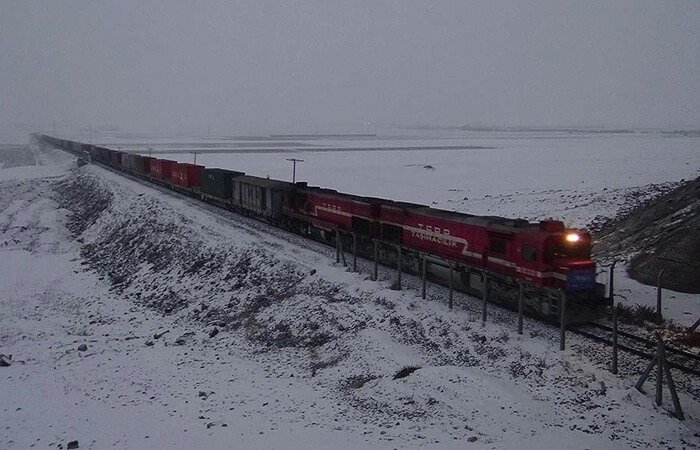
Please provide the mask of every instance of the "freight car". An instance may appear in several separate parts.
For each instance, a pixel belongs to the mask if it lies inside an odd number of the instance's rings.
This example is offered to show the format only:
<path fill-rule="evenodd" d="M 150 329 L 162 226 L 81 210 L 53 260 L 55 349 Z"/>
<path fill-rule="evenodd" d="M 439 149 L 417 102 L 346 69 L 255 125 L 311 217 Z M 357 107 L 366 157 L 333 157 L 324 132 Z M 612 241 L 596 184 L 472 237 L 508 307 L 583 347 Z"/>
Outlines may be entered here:
<path fill-rule="evenodd" d="M 168 160 L 164 159 L 155 159 L 151 161 L 149 169 L 150 171 L 150 177 L 164 182 L 170 180 L 171 176 L 171 170 L 174 164 L 176 164 L 175 161 Z"/>
<path fill-rule="evenodd" d="M 249 214 L 255 215 L 273 224 L 279 224 L 283 222 L 284 207 L 293 191 L 294 184 L 290 183 L 266 178 L 244 175 L 232 178 L 232 191 L 231 204 L 234 208 Z"/>
<path fill-rule="evenodd" d="M 202 175 L 201 192 L 203 199 L 217 203 L 230 204 L 233 193 L 233 179 L 244 175 L 243 172 L 232 171 L 223 169 L 213 168 L 205 168 Z"/>
<path fill-rule="evenodd" d="M 187 163 L 175 163 L 171 165 L 170 174 L 170 182 L 176 187 L 192 190 L 198 192 L 200 188 L 202 174 L 204 166 Z"/>
<path fill-rule="evenodd" d="M 432 208 L 422 205 L 342 193 L 329 189 L 252 176 L 237 172 L 135 155 L 39 134 L 40 141 L 63 149 L 79 156 L 90 154 L 92 160 L 117 170 L 123 171 L 254 217 L 303 235 L 330 242 L 352 234 L 358 244 L 359 253 L 369 255 L 375 242 L 381 242 L 380 258 L 385 262 L 396 263 L 396 248 L 404 249 L 403 267 L 407 270 L 420 271 L 425 256 L 437 273 L 441 264 L 450 266 L 459 273 L 458 288 L 480 295 L 487 288 L 490 300 L 512 307 L 517 297 L 518 283 L 527 283 L 525 310 L 532 315 L 554 321 L 559 321 L 558 301 L 561 293 L 566 293 L 568 303 L 566 320 L 570 322 L 587 321 L 601 316 L 611 301 L 603 295 L 604 287 L 595 281 L 595 263 L 590 256 L 591 238 L 584 230 L 567 229 L 561 221 L 549 220 L 533 223 L 523 220 L 489 216 L 477 216 Z"/>

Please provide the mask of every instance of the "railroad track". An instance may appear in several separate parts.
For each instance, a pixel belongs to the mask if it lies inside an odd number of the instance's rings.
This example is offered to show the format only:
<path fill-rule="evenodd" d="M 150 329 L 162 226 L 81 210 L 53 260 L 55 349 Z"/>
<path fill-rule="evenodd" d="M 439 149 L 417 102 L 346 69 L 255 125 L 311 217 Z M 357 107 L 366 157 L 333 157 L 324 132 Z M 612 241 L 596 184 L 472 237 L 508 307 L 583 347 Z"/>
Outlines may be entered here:
<path fill-rule="evenodd" d="M 618 349 L 647 360 L 653 359 L 655 355 L 657 345 L 656 341 L 627 332 L 618 330 Z M 667 345 L 666 346 L 666 356 L 669 367 L 700 377 L 700 355 L 692 353 Z M 589 323 L 581 325 L 571 325 L 567 327 L 567 330 L 610 346 L 613 346 L 613 329 L 608 326 L 596 323 Z"/>

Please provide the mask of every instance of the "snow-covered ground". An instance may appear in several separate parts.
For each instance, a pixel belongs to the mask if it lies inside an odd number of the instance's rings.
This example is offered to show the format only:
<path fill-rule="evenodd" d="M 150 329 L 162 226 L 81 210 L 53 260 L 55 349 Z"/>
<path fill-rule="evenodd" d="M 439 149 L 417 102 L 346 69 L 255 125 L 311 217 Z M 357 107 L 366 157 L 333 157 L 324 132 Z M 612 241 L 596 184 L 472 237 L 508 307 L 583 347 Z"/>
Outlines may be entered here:
<path fill-rule="evenodd" d="M 291 181 L 292 167 L 286 158 L 299 158 L 305 160 L 297 168 L 297 180 L 350 193 L 383 197 L 476 214 L 493 214 L 534 220 L 551 217 L 564 219 L 573 226 L 585 226 L 598 215 L 614 215 L 627 201 L 626 194 L 649 184 L 659 184 L 698 176 L 700 167 L 699 139 L 681 137 L 671 138 L 654 135 L 588 135 L 584 136 L 567 136 L 505 137 L 486 139 L 445 139 L 441 144 L 472 146 L 490 146 L 494 148 L 399 151 L 375 151 L 357 150 L 336 152 L 253 153 L 197 154 L 197 163 L 207 166 L 233 169 L 256 175 Z M 384 140 L 384 146 L 434 144 L 440 141 Z M 158 156 L 193 163 L 194 155 L 190 153 L 172 153 Z"/>
<path fill-rule="evenodd" d="M 446 290 L 431 285 L 429 301 L 421 301 L 416 280 L 406 276 L 404 291 L 389 290 L 393 273 L 383 268 L 378 283 L 368 280 L 369 264 L 362 261 L 360 275 L 335 264 L 332 250 L 232 214 L 225 213 L 89 165 L 76 170 L 67 154 L 34 152 L 38 167 L 8 167 L 0 170 L 0 353 L 13 355 L 13 365 L 0 368 L 0 448 L 56 447 L 78 439 L 81 448 L 401 448 L 692 448 L 698 445 L 700 410 L 696 379 L 676 374 L 687 419 L 681 423 L 632 387 L 644 363 L 621 354 L 621 376 L 612 376 L 606 369 L 608 351 L 577 336 L 569 336 L 567 351 L 559 352 L 556 329 L 527 320 L 523 337 L 514 333 L 514 314 L 492 306 L 487 325 L 481 329 L 478 302 L 458 294 L 454 311 L 446 309 Z M 420 367 L 407 377 L 394 379 L 398 371 L 407 366 Z"/>

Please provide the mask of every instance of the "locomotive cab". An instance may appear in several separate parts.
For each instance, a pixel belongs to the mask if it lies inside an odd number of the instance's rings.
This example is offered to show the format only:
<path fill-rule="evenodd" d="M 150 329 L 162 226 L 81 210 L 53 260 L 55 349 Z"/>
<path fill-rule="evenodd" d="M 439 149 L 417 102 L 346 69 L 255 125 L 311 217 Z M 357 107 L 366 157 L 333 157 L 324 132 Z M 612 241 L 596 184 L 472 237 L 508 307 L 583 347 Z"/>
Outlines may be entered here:
<path fill-rule="evenodd" d="M 591 258 L 591 238 L 589 233 L 581 230 L 568 230 L 563 233 L 558 233 L 548 238 L 545 249 L 545 263 L 557 269 L 562 270 L 565 277 L 565 290 L 570 291 L 592 290 L 595 286 L 595 263 Z"/>

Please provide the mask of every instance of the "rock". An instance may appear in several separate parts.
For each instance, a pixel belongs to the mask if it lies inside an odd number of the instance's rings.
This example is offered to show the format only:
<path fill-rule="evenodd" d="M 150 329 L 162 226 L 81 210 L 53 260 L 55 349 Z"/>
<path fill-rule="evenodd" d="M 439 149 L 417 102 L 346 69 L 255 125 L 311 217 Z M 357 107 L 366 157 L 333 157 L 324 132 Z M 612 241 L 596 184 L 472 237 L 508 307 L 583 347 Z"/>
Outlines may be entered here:
<path fill-rule="evenodd" d="M 79 448 L 79 444 L 77 440 L 72 441 L 68 442 L 67 447 L 68 450 L 74 449 L 78 449 Z"/>
<path fill-rule="evenodd" d="M 394 380 L 404 378 L 408 376 L 417 370 L 421 368 L 420 367 L 414 366 L 406 366 L 400 370 L 395 374 L 393 378 Z"/>
<path fill-rule="evenodd" d="M 596 255 L 609 260 L 615 258 L 621 253 L 634 255 L 627 264 L 627 273 L 631 279 L 656 287 L 658 280 L 658 275 L 661 269 L 665 270 L 662 281 L 662 288 L 687 293 L 700 293 L 700 266 L 697 262 L 697 250 L 700 245 L 700 235 L 696 231 L 700 225 L 700 204 L 697 200 L 700 189 L 700 177 L 680 184 L 651 185 L 646 195 L 653 194 L 651 198 L 644 200 L 644 192 L 626 202 L 632 206 L 612 220 L 598 227 L 598 231 L 593 235 L 595 244 L 593 250 Z"/>
<path fill-rule="evenodd" d="M 147 340 L 145 343 L 145 345 L 151 347 L 149 346 L 154 346 L 154 342 L 151 340 Z"/>
<path fill-rule="evenodd" d="M 155 333 L 153 336 L 154 339 L 159 339 L 164 335 L 170 331 L 168 330 L 166 330 L 160 333 Z"/>
<path fill-rule="evenodd" d="M 83 343 L 78 346 L 78 351 L 82 352 L 87 351 L 88 347 L 87 344 Z"/>
<path fill-rule="evenodd" d="M 314 275 L 318 272 L 317 271 L 316 269 L 312 269 L 309 273 L 310 275 Z"/>
<path fill-rule="evenodd" d="M 219 332 L 218 328 L 215 327 L 210 331 L 209 336 L 211 338 L 215 337 Z"/>
<path fill-rule="evenodd" d="M 0 354 L 0 367 L 9 367 L 12 363 L 12 355 L 8 355 Z"/>
<path fill-rule="evenodd" d="M 466 440 L 469 442 L 473 442 L 477 441 L 477 437 L 475 436 L 471 436 Z"/>
<path fill-rule="evenodd" d="M 175 340 L 175 344 L 178 345 L 184 345 L 187 341 L 190 338 L 194 336 L 194 332 L 186 332 L 181 335 Z"/>

